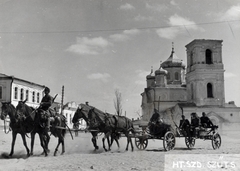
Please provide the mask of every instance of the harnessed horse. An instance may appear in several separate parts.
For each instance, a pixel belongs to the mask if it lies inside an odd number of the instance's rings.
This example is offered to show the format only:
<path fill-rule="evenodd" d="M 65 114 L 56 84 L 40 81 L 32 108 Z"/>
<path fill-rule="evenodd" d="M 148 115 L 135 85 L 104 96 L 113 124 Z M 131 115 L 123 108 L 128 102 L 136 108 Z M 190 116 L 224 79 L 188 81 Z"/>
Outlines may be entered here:
<path fill-rule="evenodd" d="M 47 155 L 47 150 L 48 140 L 47 143 L 44 143 L 44 135 L 48 135 L 49 136 L 45 127 L 45 126 L 42 125 L 47 122 L 45 117 L 46 115 L 45 111 L 44 111 L 40 109 L 34 109 L 25 104 L 26 101 L 19 101 L 19 102 L 16 108 L 17 111 L 16 112 L 22 115 L 24 115 L 30 118 L 33 117 L 35 122 L 33 123 L 35 124 L 34 128 L 31 133 L 32 141 L 31 140 L 31 145 L 33 146 L 35 135 L 37 132 L 39 134 L 40 142 L 41 140 L 41 145 L 44 149 L 45 155 Z M 50 130 L 51 134 L 58 138 L 58 143 L 56 149 L 55 147 L 54 155 L 55 157 L 58 150 L 59 145 L 62 144 L 62 155 L 65 151 L 64 142 L 64 138 L 66 131 L 66 129 L 59 129 L 62 128 L 66 128 L 65 119 L 66 118 L 64 118 L 58 114 L 56 114 L 53 125 Z M 56 128 L 56 126 L 60 127 L 61 128 Z"/>
<path fill-rule="evenodd" d="M 90 121 L 89 117 L 88 116 L 89 110 L 93 108 L 92 107 L 84 104 L 80 104 L 81 108 L 77 108 L 77 109 L 73 117 L 72 122 L 75 124 L 80 121 L 78 120 L 82 118 L 86 121 L 88 127 L 89 127 Z M 95 149 L 95 150 L 99 149 L 98 145 L 97 144 L 97 139 L 96 141 L 98 134 L 99 133 L 104 132 L 101 130 L 97 130 L 97 129 L 93 131 L 92 132 L 90 128 L 90 132 L 92 135 L 92 142 Z M 112 136 L 111 145 L 114 140 L 115 140 L 118 146 L 119 149 L 119 144 L 117 139 L 118 139 L 117 135 L 113 135 L 112 133 L 111 138 Z M 110 145 L 111 147 L 110 143 L 109 136 L 107 137 L 109 148 L 108 150 L 110 150 Z M 107 151 L 107 150 L 104 146 L 105 151 Z"/>
<path fill-rule="evenodd" d="M 22 115 L 16 112 L 16 108 L 9 102 L 3 102 L 1 107 L 2 111 L 1 115 L 1 119 L 3 120 L 7 119 L 6 118 L 8 114 L 10 118 L 10 126 L 12 130 L 12 138 L 11 151 L 9 155 L 10 157 L 13 155 L 14 151 L 14 147 L 17 135 L 18 134 L 20 134 L 22 138 L 23 142 L 24 145 L 27 151 L 27 156 L 29 156 L 32 154 L 33 150 L 33 145 L 31 149 L 31 154 L 29 149 L 27 146 L 26 137 L 26 133 L 33 133 L 34 125 L 34 123 L 32 119 L 28 117 Z M 45 153 L 46 152 L 45 155 L 47 155 L 47 152 L 44 145 L 43 147 Z M 40 144 L 42 145 L 42 143 Z"/>
<path fill-rule="evenodd" d="M 133 144 L 130 136 L 130 132 L 135 133 L 135 132 L 132 121 L 131 120 L 124 116 L 118 116 L 106 113 L 104 113 L 101 111 L 95 108 L 92 108 L 89 112 L 88 114 L 90 119 L 90 128 L 102 130 L 105 134 L 105 136 L 103 139 L 103 146 L 105 149 L 105 138 L 110 135 L 112 134 L 116 134 L 123 133 L 127 138 L 127 142 L 126 151 L 128 151 L 129 142 L 130 144 L 131 142 L 131 147 L 133 152 Z"/>
<path fill-rule="evenodd" d="M 26 99 L 25 101 L 19 101 L 17 106 L 16 107 L 16 114 L 22 118 L 23 118 L 25 125 L 27 128 L 30 124 L 32 128 L 30 129 L 31 137 L 31 153 L 29 154 L 33 155 L 33 151 L 35 138 L 35 134 L 38 133 L 40 141 L 40 143 L 43 149 L 43 153 L 47 156 L 49 151 L 48 149 L 48 145 L 50 138 L 46 130 L 41 124 L 41 116 L 37 114 L 37 110 L 25 104 L 26 103 Z"/>

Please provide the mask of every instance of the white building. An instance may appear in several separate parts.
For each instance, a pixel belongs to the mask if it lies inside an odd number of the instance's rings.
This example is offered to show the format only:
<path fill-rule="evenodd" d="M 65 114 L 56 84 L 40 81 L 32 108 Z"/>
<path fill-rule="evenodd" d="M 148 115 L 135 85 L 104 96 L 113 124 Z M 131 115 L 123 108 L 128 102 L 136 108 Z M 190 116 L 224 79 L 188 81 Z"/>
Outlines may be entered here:
<path fill-rule="evenodd" d="M 160 68 L 146 76 L 147 86 L 142 94 L 142 106 L 143 120 L 148 122 L 155 108 L 159 110 L 163 118 L 171 123 L 173 119 L 178 124 L 182 114 L 183 114 L 189 119 L 192 112 L 197 113 L 200 117 L 204 111 L 215 125 L 219 125 L 221 131 L 236 130 L 240 130 L 240 107 L 237 107 L 233 102 L 225 103 L 224 74 L 224 66 L 222 58 L 222 40 L 214 40 L 196 39 L 185 46 L 187 54 L 187 66 L 176 55 L 173 48 L 170 56 L 167 60 L 160 64 Z"/>
<path fill-rule="evenodd" d="M 43 91 L 45 87 L 44 85 L 41 85 L 12 76 L 8 76 L 0 73 L 0 102 L 11 102 L 15 107 L 18 103 L 18 101 L 23 101 L 27 99 L 27 100 L 26 104 L 35 108 L 38 107 L 43 96 Z"/>
<path fill-rule="evenodd" d="M 44 85 L 41 85 L 12 76 L 10 76 L 0 73 L 0 102 L 10 102 L 16 107 L 18 103 L 18 101 L 23 101 L 27 99 L 26 104 L 35 108 L 39 107 L 40 102 L 43 96 L 43 91 L 45 87 Z M 4 121 L 0 120 L 0 125 L 3 125 L 3 122 Z"/>

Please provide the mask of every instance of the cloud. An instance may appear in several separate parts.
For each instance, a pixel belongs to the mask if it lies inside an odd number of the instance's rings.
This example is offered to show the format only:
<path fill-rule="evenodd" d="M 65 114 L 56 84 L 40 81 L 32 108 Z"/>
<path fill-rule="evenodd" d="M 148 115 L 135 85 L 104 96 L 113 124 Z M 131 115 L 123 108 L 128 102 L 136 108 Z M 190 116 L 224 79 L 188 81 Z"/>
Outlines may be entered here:
<path fill-rule="evenodd" d="M 157 4 L 151 5 L 147 3 L 146 4 L 146 8 L 150 10 L 155 11 L 161 12 L 166 10 L 167 9 L 168 9 L 166 5 L 161 4 Z"/>
<path fill-rule="evenodd" d="M 173 27 L 169 27 L 171 28 L 163 28 L 159 29 L 156 31 L 159 36 L 160 37 L 168 39 L 173 39 L 177 36 L 180 31 L 179 28 Z"/>
<path fill-rule="evenodd" d="M 176 6 L 178 4 L 173 0 L 171 0 L 170 3 L 172 5 Z"/>
<path fill-rule="evenodd" d="M 130 30 L 124 30 L 123 33 L 126 34 L 131 35 L 135 35 L 141 32 L 137 29 L 132 29 Z"/>
<path fill-rule="evenodd" d="M 239 4 L 235 6 L 233 6 L 224 13 L 225 14 L 221 16 L 221 20 L 225 21 L 234 20 L 239 20 L 240 16 L 240 4 Z"/>
<path fill-rule="evenodd" d="M 125 30 L 120 34 L 114 34 L 109 36 L 111 40 L 112 39 L 114 41 L 125 41 L 130 39 L 130 36 L 133 36 L 138 34 L 141 32 L 137 29 L 132 29 L 130 30 Z"/>
<path fill-rule="evenodd" d="M 150 71 L 140 70 L 136 70 L 135 73 L 137 73 L 138 77 L 142 78 L 146 78 L 146 76 L 150 74 Z"/>
<path fill-rule="evenodd" d="M 230 78 L 237 77 L 237 75 L 232 73 L 226 72 L 224 74 L 225 79 L 226 78 Z"/>
<path fill-rule="evenodd" d="M 203 29 L 197 26 L 196 23 L 186 18 L 184 18 L 176 14 L 169 18 L 168 24 L 171 25 L 167 28 L 161 28 L 156 30 L 157 34 L 161 37 L 168 39 L 172 39 L 179 35 L 180 34 L 184 33 L 186 31 L 195 30 L 203 31 Z"/>
<path fill-rule="evenodd" d="M 135 21 L 151 21 L 155 19 L 151 16 L 146 16 L 148 17 L 144 16 L 143 16 L 139 14 L 139 15 L 134 18 Z"/>
<path fill-rule="evenodd" d="M 90 38 L 86 37 L 78 37 L 77 39 L 77 43 L 70 46 L 67 50 L 68 51 L 76 53 L 81 55 L 83 54 L 98 55 L 98 54 L 106 52 L 107 48 L 112 44 L 105 39 L 101 37 Z"/>
<path fill-rule="evenodd" d="M 150 74 L 150 71 L 138 70 L 136 70 L 135 73 L 137 74 L 138 78 L 139 79 L 135 81 L 135 84 L 142 85 L 146 85 L 146 76 Z"/>
<path fill-rule="evenodd" d="M 127 35 L 123 34 L 112 34 L 114 35 L 110 35 L 110 38 L 114 41 L 125 41 L 129 39 L 129 37 Z"/>
<path fill-rule="evenodd" d="M 188 27 L 188 29 L 191 28 L 189 29 L 197 30 L 198 28 L 195 22 L 191 21 L 188 19 L 182 17 L 176 14 L 172 16 L 169 18 L 169 25 L 174 26 L 181 26 L 183 25 Z"/>
<path fill-rule="evenodd" d="M 136 8 L 134 6 L 128 3 L 125 4 L 120 6 L 120 9 L 123 10 L 134 10 Z"/>
<path fill-rule="evenodd" d="M 94 73 L 87 76 L 87 78 L 91 80 L 101 80 L 101 81 L 106 83 L 107 81 L 108 83 L 110 76 L 111 78 L 110 74 L 106 73 L 101 74 L 103 73 Z"/>

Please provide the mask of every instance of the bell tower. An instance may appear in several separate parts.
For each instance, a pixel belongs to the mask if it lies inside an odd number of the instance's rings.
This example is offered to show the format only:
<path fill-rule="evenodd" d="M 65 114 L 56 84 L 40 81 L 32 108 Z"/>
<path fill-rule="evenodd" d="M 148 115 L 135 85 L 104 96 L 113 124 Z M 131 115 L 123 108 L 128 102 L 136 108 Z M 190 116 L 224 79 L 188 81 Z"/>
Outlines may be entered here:
<path fill-rule="evenodd" d="M 186 75 L 187 93 L 188 94 L 187 101 L 195 103 L 198 106 L 224 106 L 225 102 L 224 81 L 224 68 L 222 60 L 222 40 L 214 40 L 196 39 L 191 42 L 185 46 L 187 53 L 187 71 Z"/>

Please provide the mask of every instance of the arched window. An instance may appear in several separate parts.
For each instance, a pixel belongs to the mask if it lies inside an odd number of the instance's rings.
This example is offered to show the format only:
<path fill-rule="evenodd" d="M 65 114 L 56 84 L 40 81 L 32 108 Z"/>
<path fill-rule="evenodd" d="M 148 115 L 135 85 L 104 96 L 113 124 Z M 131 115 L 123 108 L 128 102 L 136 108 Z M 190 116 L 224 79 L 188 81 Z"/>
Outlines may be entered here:
<path fill-rule="evenodd" d="M 28 102 L 29 98 L 28 100 L 29 96 L 29 90 L 26 90 L 26 99 Z"/>
<path fill-rule="evenodd" d="M 20 93 L 20 100 L 23 101 L 24 96 L 24 92 L 23 88 L 21 88 Z"/>
<path fill-rule="evenodd" d="M 177 72 L 175 72 L 175 80 L 179 80 L 179 73 Z"/>
<path fill-rule="evenodd" d="M 212 51 L 208 49 L 207 49 L 205 53 L 206 60 L 206 64 L 213 64 L 212 59 Z"/>
<path fill-rule="evenodd" d="M 207 97 L 209 98 L 213 98 L 213 87 L 211 83 L 208 83 L 207 86 Z"/>
<path fill-rule="evenodd" d="M 0 87 L 0 99 L 4 98 L 3 97 L 3 89 L 1 85 Z"/>
<path fill-rule="evenodd" d="M 18 89 L 19 88 L 15 87 L 14 92 L 14 99 L 18 99 Z"/>
<path fill-rule="evenodd" d="M 33 90 L 32 97 L 32 102 L 35 102 L 35 92 Z"/>

